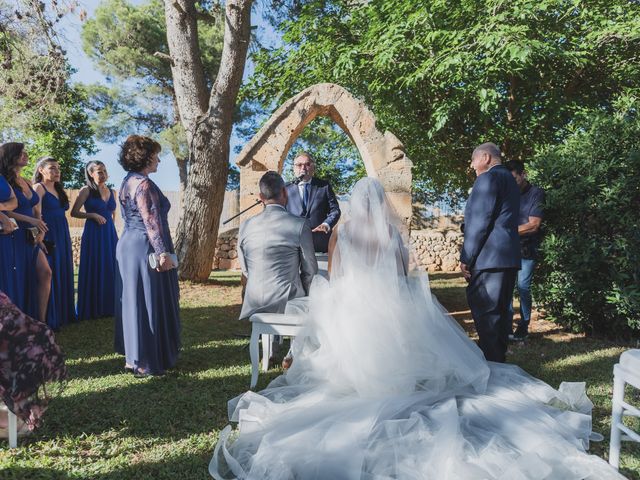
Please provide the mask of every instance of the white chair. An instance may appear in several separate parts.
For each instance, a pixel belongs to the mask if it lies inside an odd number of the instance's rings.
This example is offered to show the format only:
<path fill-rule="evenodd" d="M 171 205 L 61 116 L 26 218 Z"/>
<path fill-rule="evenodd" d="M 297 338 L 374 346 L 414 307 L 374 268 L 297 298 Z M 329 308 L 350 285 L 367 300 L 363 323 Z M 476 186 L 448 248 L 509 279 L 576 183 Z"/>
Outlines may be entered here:
<path fill-rule="evenodd" d="M 12 412 L 2 403 L 0 403 L 0 409 L 7 411 L 8 417 L 8 426 L 7 424 L 9 448 L 17 448 L 18 431 L 17 424 L 17 419 L 16 415 Z"/>
<path fill-rule="evenodd" d="M 614 468 L 619 468 L 620 449 L 622 440 L 630 440 L 640 443 L 640 435 L 627 426 L 623 422 L 623 417 L 628 416 L 640 418 L 640 409 L 625 402 L 624 397 L 626 383 L 640 390 L 640 349 L 632 349 L 626 351 L 621 354 L 619 362 L 614 365 L 614 379 L 612 409 L 611 432 L 609 458 L 609 462 Z"/>
<path fill-rule="evenodd" d="M 257 383 L 259 369 L 258 365 L 259 349 L 258 340 L 262 336 L 263 352 L 262 369 L 265 373 L 268 369 L 268 363 L 270 355 L 271 345 L 270 335 L 297 336 L 301 330 L 304 317 L 299 315 L 282 314 L 274 313 L 257 313 L 250 316 L 250 320 L 252 327 L 252 332 L 250 342 L 250 354 L 252 369 L 250 388 L 253 389 Z"/>

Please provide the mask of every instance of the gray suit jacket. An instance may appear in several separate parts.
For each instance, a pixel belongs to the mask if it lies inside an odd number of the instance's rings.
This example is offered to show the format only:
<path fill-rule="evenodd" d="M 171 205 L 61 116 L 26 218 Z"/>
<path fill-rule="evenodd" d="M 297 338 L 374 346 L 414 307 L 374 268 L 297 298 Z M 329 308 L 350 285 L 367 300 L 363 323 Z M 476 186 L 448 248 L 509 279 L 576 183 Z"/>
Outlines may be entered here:
<path fill-rule="evenodd" d="M 247 279 L 247 283 L 240 318 L 247 318 L 254 313 L 264 312 L 273 313 L 283 313 L 288 300 L 307 295 L 313 277 L 318 269 L 314 251 L 311 230 L 306 220 L 289 213 L 282 206 L 268 205 L 263 212 L 243 222 L 240 227 L 237 247 L 239 260 L 242 270 Z"/>

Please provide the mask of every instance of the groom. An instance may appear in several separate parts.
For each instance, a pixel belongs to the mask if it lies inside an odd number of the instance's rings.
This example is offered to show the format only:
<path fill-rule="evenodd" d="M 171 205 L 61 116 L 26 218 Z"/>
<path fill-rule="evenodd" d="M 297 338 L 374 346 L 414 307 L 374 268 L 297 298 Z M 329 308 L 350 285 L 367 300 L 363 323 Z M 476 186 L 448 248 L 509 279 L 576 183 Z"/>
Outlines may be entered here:
<path fill-rule="evenodd" d="M 284 180 L 277 172 L 269 171 L 262 176 L 259 183 L 260 198 L 265 205 L 263 212 L 243 222 L 240 227 L 237 247 L 239 263 L 247 281 L 240 319 L 247 319 L 254 313 L 264 312 L 271 313 L 283 313 L 288 300 L 308 295 L 310 285 L 313 277 L 317 272 L 317 262 L 314 254 L 311 230 L 304 219 L 286 212 L 287 194 Z"/>
<path fill-rule="evenodd" d="M 464 219 L 464 242 L 462 247 L 460 268 L 467 282 L 467 298 L 479 339 L 479 345 L 488 361 L 504 362 L 511 329 L 509 307 L 520 262 L 520 250 L 518 232 L 518 221 L 520 193 L 515 180 L 507 168 L 501 164 L 501 152 L 494 143 L 483 143 L 472 152 L 471 165 L 477 176 L 465 208 Z"/>

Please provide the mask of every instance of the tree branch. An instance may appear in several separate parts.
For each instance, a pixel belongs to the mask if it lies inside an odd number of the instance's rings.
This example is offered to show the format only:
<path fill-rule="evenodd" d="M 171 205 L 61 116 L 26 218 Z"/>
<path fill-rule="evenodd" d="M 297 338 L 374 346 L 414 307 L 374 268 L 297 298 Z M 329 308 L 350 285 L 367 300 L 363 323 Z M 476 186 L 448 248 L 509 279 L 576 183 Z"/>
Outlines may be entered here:
<path fill-rule="evenodd" d="M 166 61 L 170 63 L 171 66 L 175 66 L 175 64 L 171 56 L 161 52 L 156 52 L 152 55 L 154 56 L 161 59 Z"/>

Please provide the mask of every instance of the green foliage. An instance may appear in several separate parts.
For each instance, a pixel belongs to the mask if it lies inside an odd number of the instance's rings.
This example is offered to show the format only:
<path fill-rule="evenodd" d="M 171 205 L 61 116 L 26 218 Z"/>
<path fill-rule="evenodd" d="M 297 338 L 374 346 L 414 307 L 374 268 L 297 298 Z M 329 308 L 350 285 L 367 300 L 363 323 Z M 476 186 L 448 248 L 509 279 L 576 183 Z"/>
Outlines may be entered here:
<path fill-rule="evenodd" d="M 32 173 L 37 157 L 50 154 L 61 162 L 63 182 L 69 187 L 77 186 L 76 173 L 81 167 L 83 154 L 95 152 L 93 133 L 84 110 L 84 92 L 69 85 L 69 76 L 71 72 L 57 38 L 55 27 L 66 12 L 61 4 L 47 5 L 42 2 L 20 2 L 12 6 L 0 0 L 0 104 L 0 142 L 17 141 L 25 143 L 33 162 L 23 172 L 27 176 Z"/>
<path fill-rule="evenodd" d="M 640 42 L 640 3 L 621 0 L 582 2 L 577 0 L 447 1 L 373 0 L 365 3 L 346 0 L 273 1 L 278 8 L 272 16 L 275 25 L 283 35 L 283 46 L 254 53 L 255 70 L 244 96 L 258 100 L 268 110 L 307 87 L 320 82 L 336 82 L 366 102 L 377 116 L 381 128 L 391 130 L 402 140 L 413 163 L 415 183 L 424 193 L 464 192 L 471 183 L 467 168 L 472 147 L 487 140 L 499 143 L 509 159 L 529 159 L 537 150 L 562 140 L 570 133 L 575 114 L 585 108 L 610 111 L 618 93 L 639 91 L 640 65 L 636 57 Z"/>
<path fill-rule="evenodd" d="M 170 63 L 165 56 L 169 54 L 167 43 L 163 1 L 151 0 L 136 6 L 126 0 L 103 0 L 96 10 L 94 18 L 87 20 L 82 31 L 83 49 L 99 69 L 110 81 L 110 85 L 92 85 L 86 87 L 90 100 L 91 119 L 100 140 L 113 142 L 133 132 L 144 133 L 155 136 L 178 158 L 187 158 L 186 138 L 177 116 Z M 211 86 L 218 71 L 222 47 L 223 25 L 221 13 L 211 6 L 213 22 L 200 22 L 198 26 L 200 46 L 207 84 Z"/>
<path fill-rule="evenodd" d="M 366 171 L 356 148 L 347 135 L 328 119 L 324 117 L 319 117 L 310 124 L 292 146 L 284 163 L 283 169 L 285 177 L 293 180 L 293 162 L 295 158 L 301 151 L 305 151 L 312 155 L 316 165 L 316 171 L 315 176 L 330 182 L 331 186 L 338 195 L 349 192 L 356 181 L 366 175 Z"/>
<path fill-rule="evenodd" d="M 640 333 L 640 195 L 640 121 L 636 111 L 624 117 L 617 117 L 593 114 L 579 122 L 585 127 L 578 130 L 563 144 L 549 149 L 536 157 L 532 164 L 533 182 L 546 190 L 545 222 L 546 236 L 543 242 L 543 260 L 534 282 L 535 298 L 555 321 L 575 331 L 581 331 L 591 334 L 626 335 Z"/>

